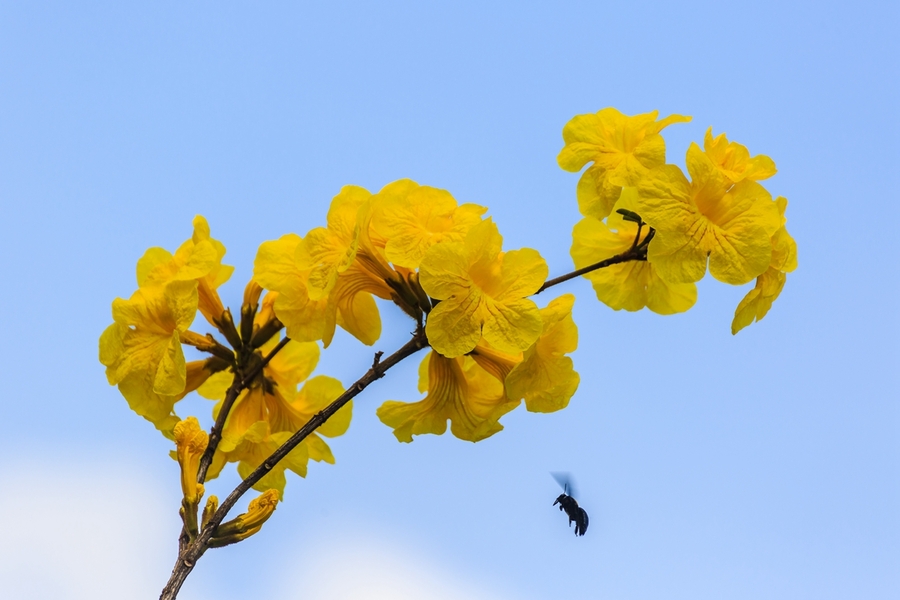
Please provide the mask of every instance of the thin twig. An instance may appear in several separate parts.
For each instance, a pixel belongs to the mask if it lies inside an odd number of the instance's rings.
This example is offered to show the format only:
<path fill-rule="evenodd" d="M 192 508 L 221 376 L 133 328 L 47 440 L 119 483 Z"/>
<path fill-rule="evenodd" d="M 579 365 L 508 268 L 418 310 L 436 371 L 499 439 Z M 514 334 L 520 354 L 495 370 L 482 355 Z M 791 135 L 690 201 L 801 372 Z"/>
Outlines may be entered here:
<path fill-rule="evenodd" d="M 206 552 L 208 542 L 215 530 L 241 497 L 269 472 L 299 444 L 349 401 L 360 393 L 371 383 L 384 376 L 385 372 L 404 359 L 429 345 L 423 328 L 418 327 L 412 339 L 382 362 L 379 356 L 370 369 L 340 396 L 323 410 L 316 414 L 235 488 L 222 503 L 195 540 L 188 545 L 180 554 L 169 580 L 162 592 L 159 600 L 174 600 L 183 583 L 194 567 L 197 561 Z"/>
<path fill-rule="evenodd" d="M 291 339 L 285 336 L 266 356 L 242 377 L 240 372 L 236 372 L 232 385 L 227 391 L 215 423 L 210 432 L 208 445 L 201 459 L 198 471 L 198 483 L 204 483 L 206 476 L 222 434 L 225 422 L 230 411 L 239 394 L 247 387 L 281 349 L 283 349 Z"/>
<path fill-rule="evenodd" d="M 248 373 L 241 382 L 241 386 L 244 388 L 248 387 L 253 380 L 274 357 L 283 348 L 292 340 L 286 336 L 280 340 L 276 346 L 263 358 L 261 362 L 254 366 Z"/>
<path fill-rule="evenodd" d="M 556 285 L 596 270 L 618 264 L 631 261 L 646 261 L 647 257 L 646 251 L 646 247 L 642 246 L 636 248 L 632 248 L 627 251 L 604 260 L 552 279 L 547 280 L 535 293 L 535 295 L 540 293 L 545 290 Z"/>
<path fill-rule="evenodd" d="M 637 223 L 637 230 L 636 235 L 631 248 L 634 249 L 638 247 L 642 230 L 644 224 L 643 220 Z"/>

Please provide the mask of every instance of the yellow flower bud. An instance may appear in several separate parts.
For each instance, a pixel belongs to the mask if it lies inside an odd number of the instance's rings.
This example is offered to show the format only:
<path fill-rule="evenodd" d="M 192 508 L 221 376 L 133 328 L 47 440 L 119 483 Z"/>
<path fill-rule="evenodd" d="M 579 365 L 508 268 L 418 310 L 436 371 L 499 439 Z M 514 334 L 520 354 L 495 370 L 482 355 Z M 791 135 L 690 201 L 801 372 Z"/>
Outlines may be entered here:
<path fill-rule="evenodd" d="M 234 519 L 219 526 L 209 542 L 209 547 L 220 547 L 241 541 L 260 531 L 263 524 L 273 513 L 279 500 L 279 491 L 269 488 L 258 497 L 249 503 L 247 511 Z"/>
<path fill-rule="evenodd" d="M 211 495 L 208 499 L 204 508 L 202 516 L 201 527 L 206 527 L 209 521 L 218 508 L 218 499 L 216 495 Z"/>
<path fill-rule="evenodd" d="M 186 501 L 195 506 L 202 495 L 202 486 L 198 485 L 197 480 L 200 459 L 205 451 L 208 443 L 208 434 L 201 429 L 198 421 L 194 416 L 179 422 L 174 429 L 177 459 L 181 468 L 181 479 L 183 494 Z"/>

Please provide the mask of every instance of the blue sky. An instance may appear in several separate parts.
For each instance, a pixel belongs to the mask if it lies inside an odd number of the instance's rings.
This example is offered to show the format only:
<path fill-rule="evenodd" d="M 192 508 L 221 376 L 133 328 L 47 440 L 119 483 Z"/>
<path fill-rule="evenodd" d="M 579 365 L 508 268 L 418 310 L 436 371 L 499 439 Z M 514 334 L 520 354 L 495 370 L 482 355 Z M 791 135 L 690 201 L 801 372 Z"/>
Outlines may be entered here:
<path fill-rule="evenodd" d="M 0 465 L 5 474 L 0 511 L 15 523 L 0 539 L 0 586 L 23 598 L 144 598 L 159 593 L 174 559 L 179 487 L 169 443 L 127 408 L 96 360 L 97 337 L 110 321 L 110 301 L 134 291 L 134 263 L 150 245 L 172 249 L 189 236 L 192 216 L 203 213 L 237 270 L 222 299 L 236 307 L 260 242 L 323 224 L 329 201 L 345 183 L 376 189 L 400 177 L 449 190 L 459 201 L 487 205 L 509 248 L 538 248 L 555 276 L 568 271 L 571 228 L 579 219 L 574 191 L 577 178 L 556 166 L 563 124 L 575 115 L 614 105 L 628 115 L 652 110 L 693 115 L 693 122 L 667 128 L 668 160 L 677 164 L 708 127 L 775 159 L 779 171 L 766 188 L 789 199 L 788 228 L 799 244 L 799 265 L 767 319 L 731 337 L 730 316 L 746 290 L 703 280 L 695 309 L 675 317 L 615 312 L 598 303 L 585 280 L 556 288 L 576 295 L 581 387 L 567 410 L 547 416 L 517 410 L 503 419 L 506 430 L 475 446 L 444 435 L 400 445 L 373 414 L 384 399 L 417 399 L 412 360 L 360 396 L 349 433 L 333 442 L 337 465 L 312 465 L 308 479 L 293 478 L 273 523 L 251 541 L 206 554 L 179 597 L 239 599 L 256 592 L 287 598 L 442 598 L 781 599 L 896 598 L 900 592 L 900 447 L 896 241 L 898 163 L 897 7 L 888 2 L 622 3 L 210 3 L 1 3 L 0 9 L 0 272 L 5 334 L 0 354 L 6 386 Z M 551 504 L 558 491 L 549 471 L 572 471 L 592 520 L 588 535 L 577 540 Z M 340 334 L 317 370 L 350 383 L 370 365 L 372 350 Z M 385 334 L 374 348 L 389 352 L 403 343 L 410 323 L 384 305 Z M 186 410 L 208 419 L 209 404 L 189 399 Z M 221 497 L 236 480 L 233 474 L 210 486 Z M 55 548 L 38 568 L 46 539 Z"/>

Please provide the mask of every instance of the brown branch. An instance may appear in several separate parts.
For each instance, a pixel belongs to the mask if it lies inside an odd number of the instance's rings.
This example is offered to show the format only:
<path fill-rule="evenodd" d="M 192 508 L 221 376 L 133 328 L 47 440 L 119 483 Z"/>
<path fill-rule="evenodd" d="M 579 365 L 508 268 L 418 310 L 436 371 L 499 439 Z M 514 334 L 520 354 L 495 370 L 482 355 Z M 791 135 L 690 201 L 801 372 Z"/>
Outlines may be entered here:
<path fill-rule="evenodd" d="M 235 401 L 243 389 L 247 388 L 254 379 L 281 349 L 283 349 L 291 339 L 285 336 L 266 356 L 242 377 L 240 372 L 236 372 L 232 385 L 227 391 L 215 423 L 209 433 L 209 442 L 200 462 L 198 473 L 198 482 L 203 484 L 216 449 L 220 441 L 226 419 Z"/>
<path fill-rule="evenodd" d="M 632 261 L 647 261 L 647 250 L 645 245 L 633 247 L 627 251 L 599 262 L 555 278 L 547 280 L 535 293 L 535 295 L 540 293 L 545 290 L 556 285 L 596 270 L 614 265 Z"/>
<path fill-rule="evenodd" d="M 316 414 L 235 488 L 222 503 L 195 540 L 184 548 L 180 554 L 169 580 L 161 594 L 160 600 L 174 600 L 179 590 L 199 559 L 208 548 L 208 543 L 214 531 L 241 497 L 269 472 L 299 444 L 347 403 L 399 362 L 429 345 L 423 329 L 418 327 L 411 340 L 384 360 L 376 360 L 368 371 L 340 396 L 323 410 Z"/>

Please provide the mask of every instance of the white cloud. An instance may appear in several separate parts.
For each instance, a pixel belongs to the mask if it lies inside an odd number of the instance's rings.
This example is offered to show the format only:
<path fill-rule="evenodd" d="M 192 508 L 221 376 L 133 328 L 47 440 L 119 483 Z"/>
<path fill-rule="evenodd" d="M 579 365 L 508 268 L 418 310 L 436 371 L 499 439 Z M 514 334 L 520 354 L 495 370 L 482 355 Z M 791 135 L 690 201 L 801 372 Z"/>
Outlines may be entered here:
<path fill-rule="evenodd" d="M 316 551 L 301 554 L 289 562 L 297 567 L 285 571 L 286 579 L 277 586 L 273 597 L 288 599 L 314 598 L 319 600 L 415 600 L 426 598 L 430 600 L 501 600 L 503 596 L 485 589 L 485 585 L 458 574 L 425 555 L 406 549 L 380 538 L 340 535 L 335 539 L 328 541 L 318 539 L 308 545 Z"/>
<path fill-rule="evenodd" d="M 0 464 L 4 477 L 3 491 L 0 495 L 0 589 L 5 597 L 17 600 L 144 599 L 157 597 L 174 560 L 174 549 L 170 528 L 164 525 L 172 522 L 171 507 L 165 506 L 159 491 L 152 488 L 152 482 L 140 479 L 122 465 L 107 465 L 103 468 L 89 460 L 65 463 Z"/>
<path fill-rule="evenodd" d="M 178 527 L 177 517 L 158 481 L 131 465 L 103 465 L 94 457 L 69 457 L 65 463 L 34 462 L 0 465 L 5 480 L 0 505 L 0 596 L 17 600 L 137 600 L 157 597 L 172 567 L 175 551 L 173 533 Z M 260 580 L 254 584 L 272 592 L 264 595 L 287 600 L 314 598 L 318 600 L 503 600 L 506 596 L 491 591 L 487 585 L 419 549 L 411 549 L 383 534 L 361 534 L 358 526 L 350 532 L 318 536 L 305 545 L 307 551 L 272 548 L 248 560 L 264 559 L 265 566 L 255 568 Z M 270 562 L 272 554 L 282 556 L 284 569 Z M 194 586 L 185 599 L 206 593 Z"/>

